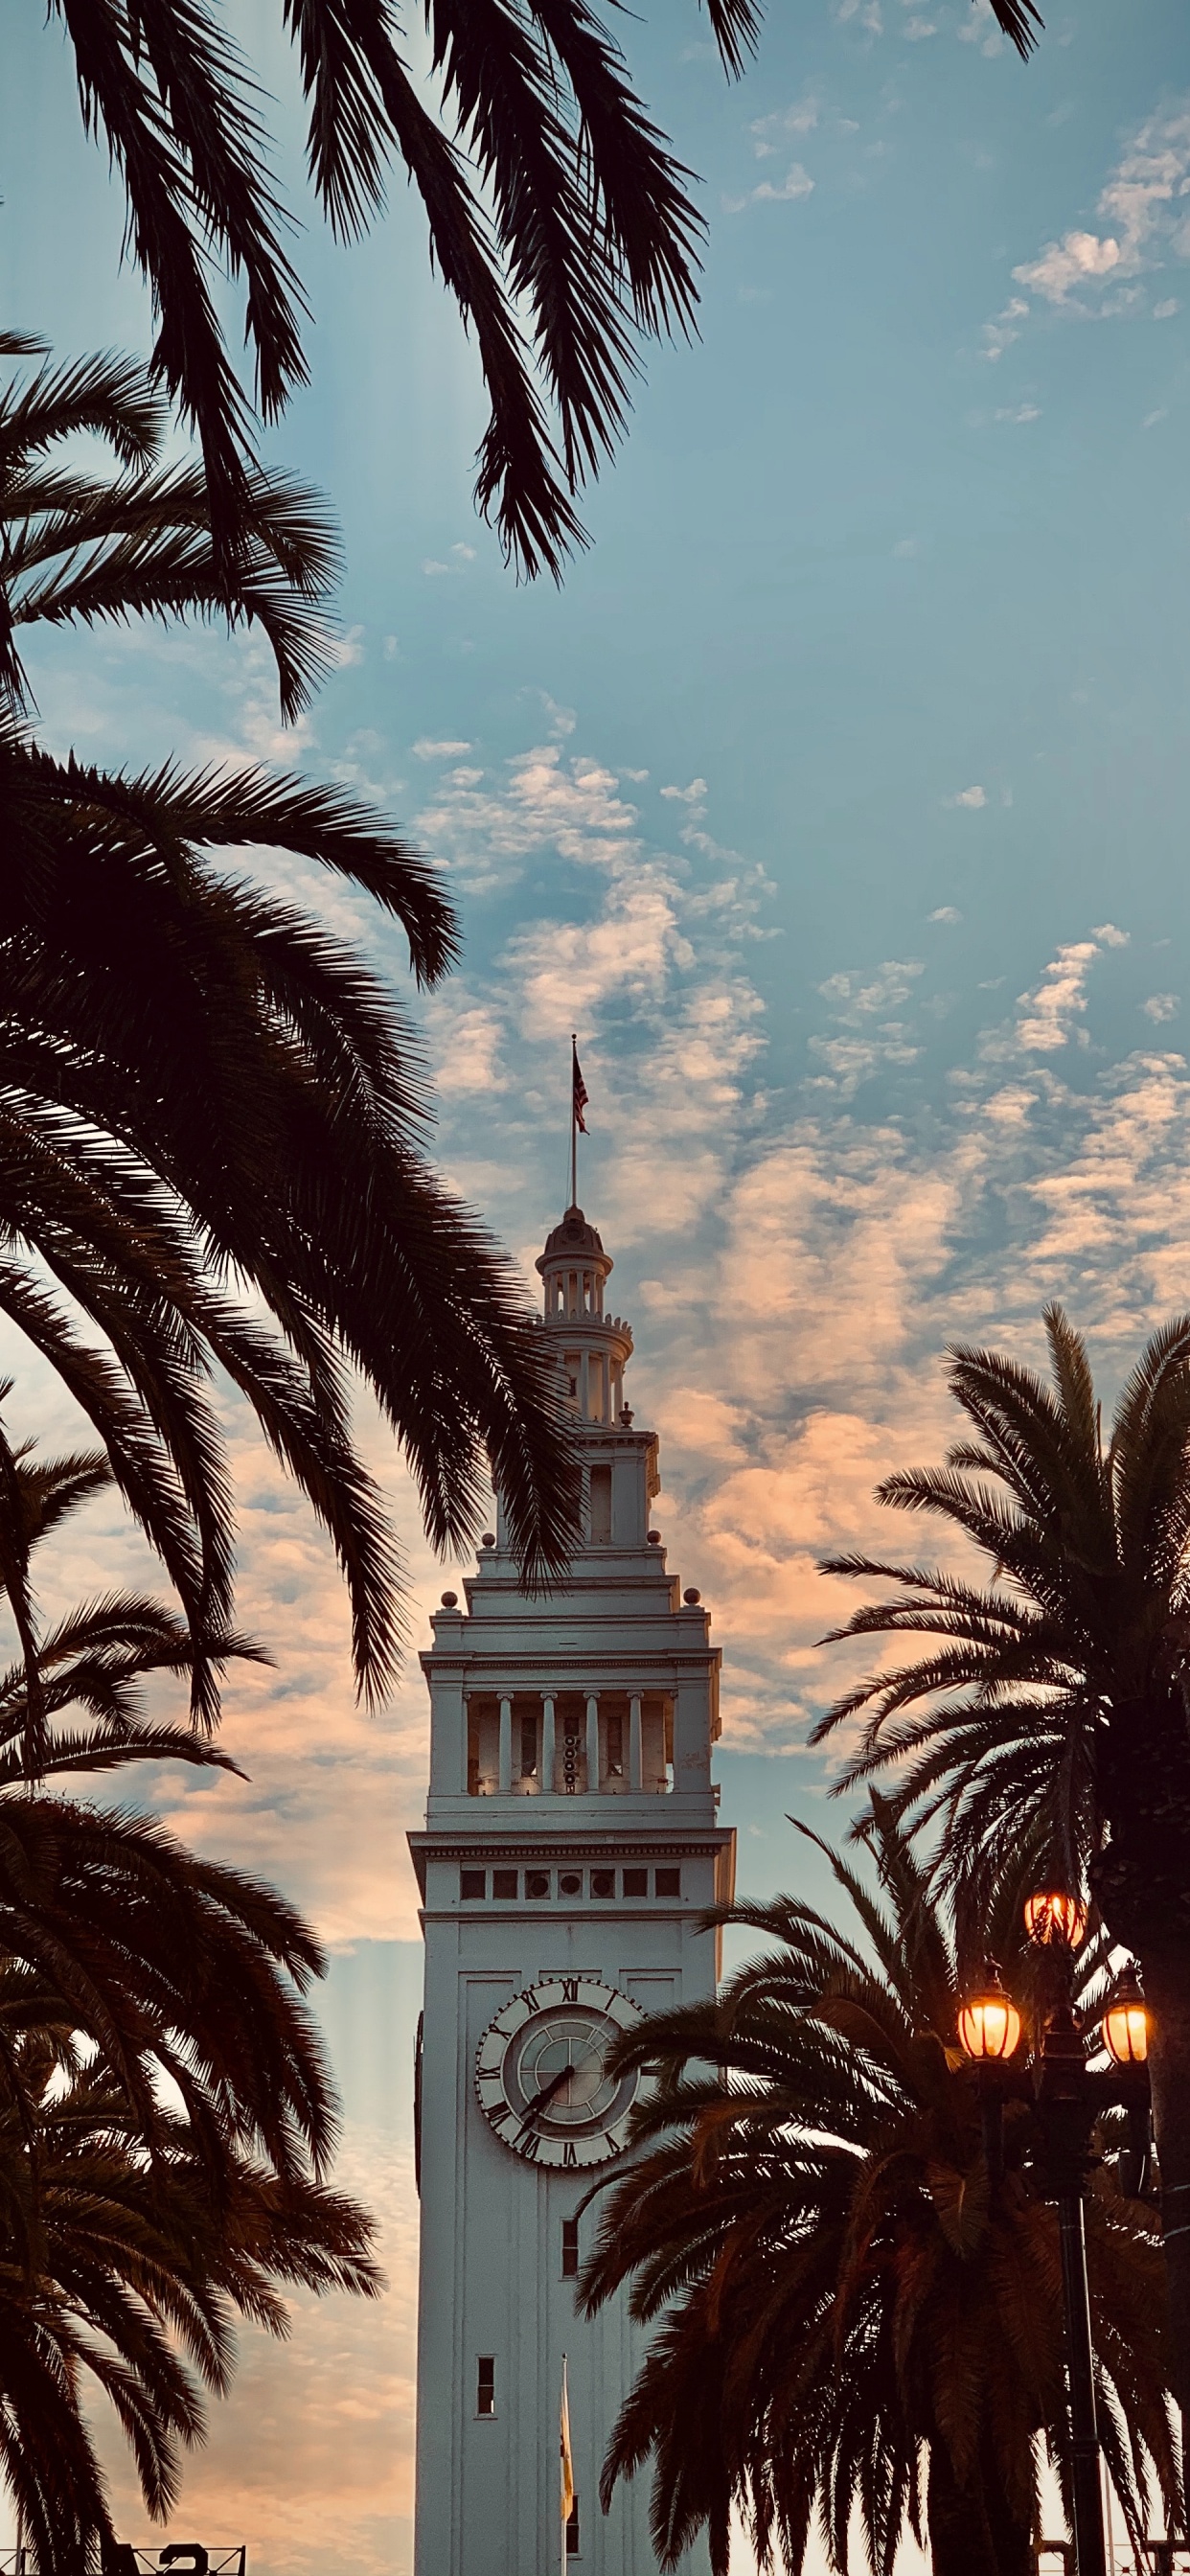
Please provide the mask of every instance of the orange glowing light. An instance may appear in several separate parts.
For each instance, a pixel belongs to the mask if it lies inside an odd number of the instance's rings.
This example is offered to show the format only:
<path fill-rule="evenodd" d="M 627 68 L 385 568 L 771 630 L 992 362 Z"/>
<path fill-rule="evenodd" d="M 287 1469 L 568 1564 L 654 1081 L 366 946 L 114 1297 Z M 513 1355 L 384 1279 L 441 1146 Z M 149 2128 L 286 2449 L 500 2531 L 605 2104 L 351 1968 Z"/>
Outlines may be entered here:
<path fill-rule="evenodd" d="M 1135 1970 L 1130 1967 L 1121 1975 L 1102 2022 L 1103 2040 L 1113 2059 L 1121 2066 L 1143 2063 L 1147 2057 L 1148 2035 L 1148 2015 Z"/>
<path fill-rule="evenodd" d="M 1040 1890 L 1026 1898 L 1024 1909 L 1025 1928 L 1030 1939 L 1039 1946 L 1052 1946 L 1074 1951 L 1079 1947 L 1087 1926 L 1087 1908 L 1080 1898 L 1062 1890 Z"/>
<path fill-rule="evenodd" d="M 1004 1989 L 994 1965 L 989 1964 L 985 1982 L 963 2005 L 957 2018 L 960 2043 L 967 2057 L 977 2062 L 999 2062 L 1013 2056 L 1021 2035 L 1021 2018 L 1011 1998 Z"/>

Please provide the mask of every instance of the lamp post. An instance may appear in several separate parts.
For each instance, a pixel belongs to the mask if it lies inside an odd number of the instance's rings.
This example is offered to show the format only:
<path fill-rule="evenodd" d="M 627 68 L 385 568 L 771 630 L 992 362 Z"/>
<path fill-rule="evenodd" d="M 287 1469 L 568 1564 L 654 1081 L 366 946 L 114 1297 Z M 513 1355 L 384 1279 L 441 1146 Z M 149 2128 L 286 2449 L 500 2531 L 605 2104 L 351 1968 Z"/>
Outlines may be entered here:
<path fill-rule="evenodd" d="M 1040 2047 L 1029 2056 L 1020 2056 L 1021 2017 L 992 1962 L 959 2013 L 959 2041 L 978 2074 L 989 2179 L 996 2182 L 1002 2172 L 1002 2115 L 1006 2098 L 1029 2099 L 1037 2113 L 1042 2151 L 1035 2172 L 1044 2197 L 1058 2204 L 1070 2410 L 1073 2517 L 1077 2576 L 1106 2576 L 1084 2215 L 1087 2176 L 1094 2163 L 1091 2138 L 1098 2115 L 1110 2103 L 1124 2103 L 1128 2113 L 1128 2145 L 1120 2176 L 1127 2190 L 1140 2194 L 1148 2165 L 1149 2115 L 1146 2011 L 1134 1969 L 1117 1981 L 1099 2032 L 1113 2063 L 1111 2072 L 1092 2073 L 1072 2003 L 1072 1958 L 1086 1928 L 1086 1910 L 1077 1899 L 1059 1891 L 1042 1891 L 1025 1901 L 1025 1927 L 1034 1945 L 1051 1953 L 1060 1972 L 1060 1997 L 1048 2015 Z"/>

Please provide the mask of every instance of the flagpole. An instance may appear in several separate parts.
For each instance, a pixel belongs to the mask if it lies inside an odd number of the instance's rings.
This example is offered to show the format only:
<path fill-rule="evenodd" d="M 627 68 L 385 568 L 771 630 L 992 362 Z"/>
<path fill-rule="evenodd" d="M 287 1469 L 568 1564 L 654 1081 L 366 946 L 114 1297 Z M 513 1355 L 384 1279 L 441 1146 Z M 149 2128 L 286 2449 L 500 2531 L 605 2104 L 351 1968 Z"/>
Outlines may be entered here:
<path fill-rule="evenodd" d="M 572 1032 L 571 1134 L 571 1206 L 577 1206 L 577 1123 L 576 1090 L 574 1070 L 577 1059 L 577 1034 Z"/>

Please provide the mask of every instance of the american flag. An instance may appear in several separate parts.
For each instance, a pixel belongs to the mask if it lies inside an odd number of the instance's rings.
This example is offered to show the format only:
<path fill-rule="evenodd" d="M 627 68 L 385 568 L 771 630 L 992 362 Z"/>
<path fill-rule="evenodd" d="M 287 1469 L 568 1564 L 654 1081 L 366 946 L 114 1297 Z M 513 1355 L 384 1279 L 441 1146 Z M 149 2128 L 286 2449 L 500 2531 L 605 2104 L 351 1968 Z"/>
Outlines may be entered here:
<path fill-rule="evenodd" d="M 579 1132 L 587 1133 L 583 1112 L 588 1104 L 589 1097 L 577 1055 L 576 1038 L 572 1037 L 572 1079 L 573 1083 L 572 1098 L 574 1120 Z"/>

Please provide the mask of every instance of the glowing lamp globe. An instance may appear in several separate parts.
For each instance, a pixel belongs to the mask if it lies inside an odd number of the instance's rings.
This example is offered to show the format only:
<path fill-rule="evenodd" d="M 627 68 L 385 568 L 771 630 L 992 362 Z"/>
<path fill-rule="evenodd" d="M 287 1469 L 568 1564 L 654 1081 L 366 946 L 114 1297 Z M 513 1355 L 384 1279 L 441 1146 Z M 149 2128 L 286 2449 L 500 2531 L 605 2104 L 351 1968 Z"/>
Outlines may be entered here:
<path fill-rule="evenodd" d="M 1074 1952 L 1081 1942 L 1087 1925 L 1087 1908 L 1079 1898 L 1064 1890 L 1037 1890 L 1027 1898 L 1024 1907 L 1024 1921 L 1028 1936 L 1038 1947 L 1054 1946 Z"/>
<path fill-rule="evenodd" d="M 1021 2035 L 1020 2016 L 994 1967 L 990 1964 L 984 1982 L 965 2002 L 958 2016 L 959 2040 L 966 2056 L 976 2062 L 991 2063 L 1006 2060 L 1013 2055 Z"/>
<path fill-rule="evenodd" d="M 1129 1967 L 1120 1977 L 1102 2022 L 1102 2036 L 1110 2055 L 1121 2066 L 1143 2063 L 1147 2059 L 1148 2015 L 1135 1970 Z"/>

